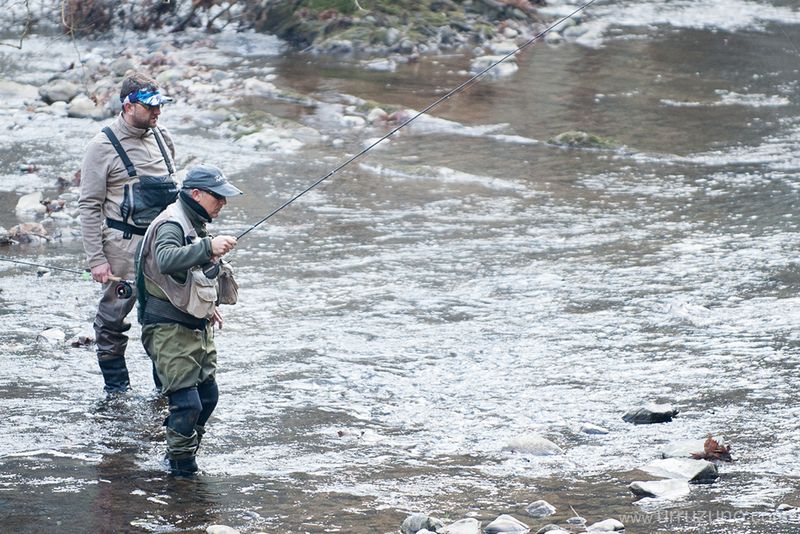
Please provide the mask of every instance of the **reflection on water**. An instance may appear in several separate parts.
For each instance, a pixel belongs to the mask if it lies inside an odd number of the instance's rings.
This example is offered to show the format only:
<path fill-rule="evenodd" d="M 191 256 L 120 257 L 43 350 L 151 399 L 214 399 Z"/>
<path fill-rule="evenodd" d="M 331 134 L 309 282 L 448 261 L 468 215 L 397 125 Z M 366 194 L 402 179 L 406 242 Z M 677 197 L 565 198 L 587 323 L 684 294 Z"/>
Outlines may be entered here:
<path fill-rule="evenodd" d="M 55 325 L 71 336 L 88 331 L 97 295 L 94 285 L 55 273 L 39 279 L 29 270 L 0 264 L 2 314 L 0 400 L 0 509 L 4 527 L 22 531 L 194 532 L 219 522 L 249 532 L 395 532 L 408 512 L 425 511 L 454 520 L 472 515 L 485 522 L 510 512 L 535 528 L 579 514 L 592 522 L 616 516 L 633 532 L 718 532 L 729 531 L 761 533 L 792 530 L 798 518 L 774 513 L 777 503 L 798 503 L 793 443 L 797 440 L 797 298 L 795 182 L 797 144 L 796 58 L 775 18 L 791 9 L 765 6 L 765 31 L 713 31 L 693 25 L 658 26 L 657 10 L 687 3 L 626 2 L 641 24 L 597 11 L 611 27 L 601 48 L 537 46 L 525 52 L 514 77 L 479 84 L 437 110 L 437 119 L 415 123 L 244 238 L 233 256 L 241 286 L 240 305 L 224 310 L 226 322 L 218 337 L 221 397 L 198 458 L 203 474 L 197 481 L 171 480 L 162 465 L 164 404 L 150 390 L 149 361 L 136 343 L 128 356 L 136 394 L 114 406 L 97 402 L 102 386 L 92 351 L 33 341 L 42 329 Z M 272 112 L 322 130 L 329 138 L 295 153 L 266 153 L 243 149 L 176 120 L 187 110 L 172 109 L 180 152 L 203 158 L 224 148 L 226 165 L 247 196 L 232 202 L 217 229 L 238 232 L 323 175 L 384 129 L 343 129 L 326 109 L 262 102 Z M 463 80 L 467 59 L 455 56 L 424 60 L 389 73 L 365 73 L 344 62 L 291 55 L 238 58 L 229 75 L 243 78 L 274 65 L 280 82 L 326 102 L 340 102 L 339 93 L 419 109 Z M 689 498 L 636 505 L 626 487 L 669 441 L 704 438 L 709 433 L 727 438 L 736 459 L 714 484 L 693 487 Z M 620 420 L 625 410 L 646 401 L 672 402 L 682 411 L 670 424 L 633 427 Z M 24 259 L 72 267 L 83 261 L 79 242 L 68 239 L 45 247 L 14 249 Z M 584 130 L 617 140 L 620 150 L 580 151 L 552 147 L 546 140 L 566 130 Z M 538 458 L 503 451 L 510 439 L 536 431 L 566 449 L 562 456 Z M 43 149 L 35 135 L 21 133 L 17 159 L 39 161 Z M 525 504 L 542 497 L 556 506 L 558 514 L 540 521 L 524 515 Z M 43 157 L 43 165 L 70 167 L 80 160 L 80 146 Z M 13 225 L 17 188 L 2 193 L 0 224 Z M 611 433 L 593 437 L 578 431 L 584 421 L 603 426 Z M 698 3 L 713 26 L 713 0 Z M 1 167 L 11 175 L 12 158 Z"/>

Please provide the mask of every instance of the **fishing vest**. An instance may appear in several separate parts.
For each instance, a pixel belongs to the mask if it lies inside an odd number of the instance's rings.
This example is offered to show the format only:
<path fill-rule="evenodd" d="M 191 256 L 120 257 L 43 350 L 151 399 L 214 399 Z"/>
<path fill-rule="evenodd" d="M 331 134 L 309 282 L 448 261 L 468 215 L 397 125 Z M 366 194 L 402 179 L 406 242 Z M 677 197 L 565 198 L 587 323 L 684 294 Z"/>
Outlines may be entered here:
<path fill-rule="evenodd" d="M 132 185 L 126 184 L 124 188 L 123 199 L 120 205 L 121 221 L 109 218 L 106 219 L 107 226 L 122 231 L 124 239 L 130 239 L 133 234 L 144 235 L 147 226 L 168 206 L 176 200 L 178 193 L 178 186 L 172 178 L 175 170 L 162 140 L 161 133 L 158 128 L 151 129 L 168 170 L 168 176 L 138 176 L 136 169 L 117 137 L 108 126 L 101 130 L 108 138 L 124 165 L 129 177 L 138 179 Z"/>
<path fill-rule="evenodd" d="M 218 295 L 216 278 L 211 279 L 207 277 L 200 266 L 190 268 L 184 283 L 179 282 L 169 275 L 160 273 L 156 260 L 155 253 L 156 234 L 160 226 L 167 222 L 177 222 L 183 230 L 185 245 L 190 243 L 199 236 L 189 219 L 184 207 L 180 201 L 176 201 L 159 214 L 150 225 L 145 234 L 140 253 L 139 264 L 144 277 L 163 291 L 172 305 L 180 311 L 202 320 L 207 320 L 211 318 L 216 307 Z"/>

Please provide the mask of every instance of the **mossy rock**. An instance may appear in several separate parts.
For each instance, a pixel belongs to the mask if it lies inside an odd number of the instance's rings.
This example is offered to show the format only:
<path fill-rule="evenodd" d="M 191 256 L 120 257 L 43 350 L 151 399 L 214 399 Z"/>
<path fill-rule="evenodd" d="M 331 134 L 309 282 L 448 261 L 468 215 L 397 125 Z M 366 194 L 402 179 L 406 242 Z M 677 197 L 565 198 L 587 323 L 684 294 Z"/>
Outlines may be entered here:
<path fill-rule="evenodd" d="M 611 149 L 616 149 L 620 145 L 611 139 L 580 131 L 567 131 L 549 139 L 547 143 L 555 145 L 572 148 Z"/>

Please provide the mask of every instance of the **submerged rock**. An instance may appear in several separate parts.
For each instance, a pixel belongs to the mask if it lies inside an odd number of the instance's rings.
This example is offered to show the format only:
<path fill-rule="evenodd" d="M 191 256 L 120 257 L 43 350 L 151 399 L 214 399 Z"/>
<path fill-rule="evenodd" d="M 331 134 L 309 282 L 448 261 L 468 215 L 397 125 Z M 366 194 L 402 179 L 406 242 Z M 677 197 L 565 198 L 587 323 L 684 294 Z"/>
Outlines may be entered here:
<path fill-rule="evenodd" d="M 671 421 L 673 417 L 679 413 L 679 409 L 674 409 L 670 404 L 659 404 L 651 403 L 642 407 L 631 410 L 622 417 L 624 421 L 635 424 L 649 424 L 667 422 Z"/>
<path fill-rule="evenodd" d="M 654 476 L 675 479 L 684 480 L 694 483 L 707 483 L 712 482 L 718 478 L 718 471 L 716 465 L 708 461 L 683 458 L 670 458 L 656 460 L 640 469 Z"/>
<path fill-rule="evenodd" d="M 587 531 L 592 532 L 606 532 L 621 531 L 625 529 L 624 524 L 617 520 L 612 518 L 611 518 L 590 525 L 587 529 Z"/>
<path fill-rule="evenodd" d="M 206 528 L 206 534 L 240 534 L 239 530 L 233 528 L 228 526 L 222 525 L 212 525 Z"/>
<path fill-rule="evenodd" d="M 563 454 L 564 451 L 558 445 L 547 439 L 537 434 L 529 434 L 512 438 L 503 450 L 519 453 L 537 456 L 545 456 Z"/>
<path fill-rule="evenodd" d="M 40 332 L 36 339 L 39 341 L 43 341 L 49 344 L 54 345 L 63 342 L 66 338 L 64 331 L 56 328 L 51 328 Z"/>
<path fill-rule="evenodd" d="M 486 526 L 484 530 L 485 534 L 522 534 L 530 531 L 530 527 L 513 517 L 506 514 L 504 514 L 499 516 L 493 521 Z"/>
<path fill-rule="evenodd" d="M 584 423 L 580 428 L 580 432 L 591 435 L 602 435 L 609 434 L 609 430 L 603 427 L 589 423 Z"/>
<path fill-rule="evenodd" d="M 618 144 L 610 139 L 580 131 L 567 131 L 549 139 L 548 143 L 555 145 L 572 148 L 610 149 L 618 148 Z"/>
<path fill-rule="evenodd" d="M 481 528 L 480 530 L 481 523 L 477 519 L 471 518 L 466 518 L 447 525 L 444 529 L 439 532 L 439 534 L 481 534 Z"/>
<path fill-rule="evenodd" d="M 487 77 L 496 78 L 504 77 L 515 73 L 519 67 L 514 57 L 508 57 L 485 74 Z M 470 74 L 477 74 L 503 59 L 506 56 L 496 55 L 490 55 L 476 58 L 472 61 L 470 69 Z"/>
<path fill-rule="evenodd" d="M 645 497 L 650 497 L 664 499 L 673 499 L 682 497 L 688 495 L 691 491 L 688 482 L 681 480 L 670 479 L 658 481 L 635 481 L 628 486 L 630 491 L 636 496 Z"/>
<path fill-rule="evenodd" d="M 547 517 L 556 513 L 556 508 L 546 501 L 544 500 L 538 500 L 531 503 L 526 507 L 526 513 L 532 517 L 537 518 Z"/>
<path fill-rule="evenodd" d="M 444 527 L 443 521 L 421 513 L 416 513 L 407 517 L 403 522 L 401 526 L 401 530 L 402 534 L 415 534 L 421 530 L 426 529 L 435 532 Z"/>

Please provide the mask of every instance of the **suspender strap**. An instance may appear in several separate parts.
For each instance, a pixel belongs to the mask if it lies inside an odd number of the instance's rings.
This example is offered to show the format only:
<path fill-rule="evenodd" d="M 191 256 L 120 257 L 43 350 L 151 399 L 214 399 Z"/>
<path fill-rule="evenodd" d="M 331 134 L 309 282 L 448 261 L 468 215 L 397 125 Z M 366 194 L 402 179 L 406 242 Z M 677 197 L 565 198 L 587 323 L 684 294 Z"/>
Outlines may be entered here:
<path fill-rule="evenodd" d="M 134 177 L 137 175 L 135 167 L 128 156 L 117 137 L 107 125 L 102 130 L 108 138 L 112 144 L 121 160 L 125 166 L 129 177 Z M 157 143 L 170 175 L 174 174 L 174 168 L 165 146 L 160 129 L 154 127 L 152 130 Z"/>
<path fill-rule="evenodd" d="M 163 157 L 169 173 L 170 175 L 174 174 L 174 169 L 167 151 L 163 141 L 161 132 L 160 128 L 153 128 L 152 130 L 160 151 Z"/>
<path fill-rule="evenodd" d="M 108 126 L 105 126 L 102 130 L 108 138 L 112 144 L 121 160 L 125 166 L 129 177 L 134 177 L 137 175 L 136 170 L 133 164 L 116 136 Z"/>
<path fill-rule="evenodd" d="M 134 234 L 143 236 L 147 229 L 134 226 L 121 221 L 118 221 L 110 218 L 106 218 L 106 225 L 110 228 L 116 229 L 122 231 L 124 239 L 129 239 L 132 237 L 131 234 Z"/>

